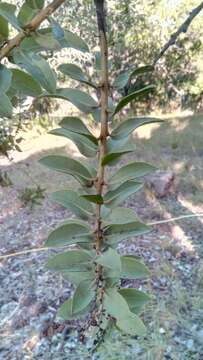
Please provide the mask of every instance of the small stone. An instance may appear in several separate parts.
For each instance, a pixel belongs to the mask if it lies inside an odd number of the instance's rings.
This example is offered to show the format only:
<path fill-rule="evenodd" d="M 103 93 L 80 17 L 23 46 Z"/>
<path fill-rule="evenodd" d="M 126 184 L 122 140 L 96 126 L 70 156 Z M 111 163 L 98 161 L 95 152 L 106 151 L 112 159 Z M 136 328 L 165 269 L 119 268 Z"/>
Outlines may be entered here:
<path fill-rule="evenodd" d="M 20 311 L 12 320 L 11 323 L 11 327 L 13 330 L 17 330 L 22 328 L 28 324 L 28 319 L 25 315 L 25 312 Z"/>
<path fill-rule="evenodd" d="M 30 316 L 35 317 L 36 317 L 41 314 L 45 312 L 47 310 L 47 306 L 46 302 L 39 302 L 41 303 L 36 303 L 29 307 L 29 312 Z"/>
<path fill-rule="evenodd" d="M 177 185 L 175 182 L 175 175 L 173 172 L 167 171 L 156 171 L 155 173 L 151 175 L 146 178 L 146 183 L 147 187 L 151 190 L 157 198 L 162 198 L 168 196 L 168 195 L 176 192 L 176 189 Z"/>
<path fill-rule="evenodd" d="M 32 351 L 35 347 L 37 343 L 39 340 L 38 336 L 36 335 L 35 334 L 32 338 L 25 342 L 25 344 L 23 346 L 23 350 L 30 351 Z"/>
<path fill-rule="evenodd" d="M 20 301 L 20 305 L 26 306 L 30 306 L 30 305 L 35 303 L 37 300 L 37 298 L 35 294 L 31 293 L 27 294 L 25 294 L 21 296 Z"/>
<path fill-rule="evenodd" d="M 165 334 L 166 332 L 164 328 L 160 328 L 159 331 L 160 334 Z"/>
<path fill-rule="evenodd" d="M 202 345 L 203 341 L 203 329 L 202 329 L 198 331 L 197 334 L 197 339 Z"/>
<path fill-rule="evenodd" d="M 186 346 L 188 350 L 193 350 L 194 346 L 194 340 L 193 339 L 189 339 L 186 343 Z"/>

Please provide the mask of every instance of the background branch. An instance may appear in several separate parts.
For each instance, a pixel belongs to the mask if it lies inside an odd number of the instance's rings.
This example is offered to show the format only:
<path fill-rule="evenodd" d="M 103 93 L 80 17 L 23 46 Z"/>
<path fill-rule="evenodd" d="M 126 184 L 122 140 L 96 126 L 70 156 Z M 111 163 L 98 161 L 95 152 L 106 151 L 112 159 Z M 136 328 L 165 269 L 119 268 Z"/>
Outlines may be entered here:
<path fill-rule="evenodd" d="M 177 39 L 180 35 L 182 33 L 186 33 L 191 23 L 196 16 L 200 13 L 203 8 L 203 2 L 201 2 L 198 6 L 191 11 L 189 15 L 186 19 L 181 25 L 176 32 L 174 32 L 171 36 L 169 40 L 163 47 L 159 53 L 156 57 L 153 63 L 153 66 L 157 65 L 156 64 L 169 48 L 170 47 L 175 44 L 175 43 Z"/>
<path fill-rule="evenodd" d="M 19 32 L 16 36 L 7 42 L 3 48 L 1 48 L 0 53 L 0 61 L 5 57 L 9 55 L 10 51 L 16 47 L 19 46 L 23 39 L 28 36 L 34 31 L 39 28 L 39 27 L 44 20 L 58 9 L 66 0 L 53 0 L 48 6 L 43 9 L 32 19 L 30 23 L 25 26 L 23 30 Z"/>

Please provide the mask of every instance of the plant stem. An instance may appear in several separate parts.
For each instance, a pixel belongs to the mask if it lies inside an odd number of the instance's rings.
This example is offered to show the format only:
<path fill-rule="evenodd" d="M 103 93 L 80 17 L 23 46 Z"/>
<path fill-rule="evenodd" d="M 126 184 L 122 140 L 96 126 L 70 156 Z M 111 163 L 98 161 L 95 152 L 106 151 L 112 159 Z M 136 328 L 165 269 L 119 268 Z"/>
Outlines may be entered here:
<path fill-rule="evenodd" d="M 102 159 L 106 153 L 106 147 L 108 132 L 108 95 L 109 91 L 108 70 L 108 47 L 106 33 L 105 13 L 104 6 L 104 0 L 94 0 L 96 8 L 97 20 L 99 34 L 99 38 L 101 57 L 101 93 L 100 97 L 101 111 L 101 117 L 100 119 L 101 127 L 99 139 L 99 152 L 98 165 L 97 180 L 96 185 L 97 194 L 102 195 L 103 190 L 105 173 L 104 168 L 102 164 Z M 96 251 L 98 255 L 101 251 L 102 242 L 101 221 L 101 205 L 97 203 L 96 210 Z"/>

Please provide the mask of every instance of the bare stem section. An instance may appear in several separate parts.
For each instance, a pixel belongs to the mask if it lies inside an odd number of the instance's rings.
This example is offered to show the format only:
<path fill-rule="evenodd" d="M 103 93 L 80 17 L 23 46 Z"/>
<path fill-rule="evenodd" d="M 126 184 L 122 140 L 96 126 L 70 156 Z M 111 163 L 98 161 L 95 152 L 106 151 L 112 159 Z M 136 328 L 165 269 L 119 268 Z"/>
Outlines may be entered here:
<path fill-rule="evenodd" d="M 102 159 L 106 153 L 106 145 L 108 133 L 108 94 L 109 90 L 108 73 L 108 47 L 106 33 L 105 13 L 104 4 L 104 0 L 95 0 L 99 37 L 101 57 L 101 94 L 100 98 L 101 110 L 101 117 L 100 119 L 101 127 L 99 139 L 99 160 L 96 186 L 97 194 L 102 195 L 105 178 L 104 166 L 102 164 Z M 96 212 L 96 249 L 98 255 L 101 250 L 102 241 L 101 220 L 101 205 L 97 203 Z"/>

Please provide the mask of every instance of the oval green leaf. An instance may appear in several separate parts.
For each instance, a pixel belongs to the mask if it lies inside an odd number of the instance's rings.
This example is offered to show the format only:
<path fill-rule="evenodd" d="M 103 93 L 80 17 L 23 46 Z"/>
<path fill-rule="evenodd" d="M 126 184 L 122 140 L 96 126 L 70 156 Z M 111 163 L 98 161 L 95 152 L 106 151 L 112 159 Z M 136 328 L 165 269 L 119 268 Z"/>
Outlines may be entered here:
<path fill-rule="evenodd" d="M 137 218 L 135 212 L 131 209 L 126 208 L 122 207 L 116 207 L 110 211 L 106 217 L 103 217 L 103 221 L 102 221 L 105 226 L 109 226 L 113 224 L 113 225 L 118 224 L 126 224 L 135 221 L 137 221 Z"/>
<path fill-rule="evenodd" d="M 121 278 L 136 279 L 141 279 L 149 276 L 151 274 L 150 273 L 147 267 L 140 261 L 136 258 L 132 256 L 121 256 L 121 261 L 122 267 L 121 274 Z"/>
<path fill-rule="evenodd" d="M 89 130 L 80 118 L 76 117 L 66 117 L 62 119 L 62 120 L 59 124 L 62 128 L 85 136 L 91 140 L 97 145 L 98 144 L 98 140 L 96 138 Z"/>
<path fill-rule="evenodd" d="M 77 250 L 70 250 L 70 251 L 55 255 L 54 257 L 48 260 L 47 264 L 47 268 L 51 270 L 60 271 L 67 271 L 69 270 L 73 272 L 82 271 L 87 271 L 91 270 L 91 266 L 92 258 L 88 252 L 87 251 Z"/>
<path fill-rule="evenodd" d="M 12 115 L 12 106 L 11 102 L 9 98 L 6 94 L 2 93 L 0 93 L 0 116 L 3 117 L 11 117 Z"/>
<path fill-rule="evenodd" d="M 74 142 L 81 154 L 87 157 L 95 157 L 97 153 L 98 149 L 97 145 L 88 138 L 86 136 L 67 130 L 63 128 L 58 128 L 48 132 L 51 134 L 68 138 L 69 139 Z"/>
<path fill-rule="evenodd" d="M 111 166 L 115 164 L 115 161 L 119 159 L 122 156 L 135 151 L 135 147 L 132 143 L 132 145 L 127 145 L 122 148 L 115 149 L 115 150 L 111 152 L 106 154 L 103 158 L 102 160 L 102 164 L 103 166 L 107 165 Z"/>
<path fill-rule="evenodd" d="M 93 216 L 93 208 L 92 204 L 88 201 L 80 197 L 77 192 L 70 190 L 64 190 L 62 191 L 58 191 L 53 193 L 52 196 L 53 200 L 57 202 L 59 204 L 69 209 L 75 214 L 80 217 L 84 219 L 86 219 Z"/>
<path fill-rule="evenodd" d="M 151 231 L 150 227 L 144 224 L 139 221 L 132 221 L 134 222 L 130 222 L 122 224 L 116 224 L 108 225 L 104 230 L 104 235 L 107 243 L 111 245 L 116 244 L 121 241 L 130 237 L 133 237 L 142 235 L 147 233 Z"/>
<path fill-rule="evenodd" d="M 18 21 L 17 17 L 15 15 L 16 10 L 16 6 L 5 2 L 1 2 L 0 5 L 0 15 L 6 20 L 15 28 L 20 31 L 21 30 L 22 30 Z"/>
<path fill-rule="evenodd" d="M 116 324 L 119 329 L 126 334 L 131 335 L 145 336 L 146 334 L 146 328 L 143 322 L 142 321 L 136 314 L 131 313 L 126 316 L 127 317 L 119 318 L 116 323 Z"/>
<path fill-rule="evenodd" d="M 72 298 L 70 298 L 63 303 L 58 310 L 57 315 L 65 320 L 74 320 L 89 313 L 89 306 L 87 306 L 87 308 L 82 310 L 81 312 L 76 313 L 72 313 Z"/>
<path fill-rule="evenodd" d="M 149 164 L 142 162 L 133 162 L 122 167 L 110 178 L 109 183 L 110 184 L 122 183 L 126 181 L 136 179 L 136 178 L 144 176 L 150 173 L 156 169 L 155 167 Z"/>
<path fill-rule="evenodd" d="M 93 241 L 93 237 L 91 235 L 90 229 L 88 225 L 85 223 L 81 221 L 74 219 L 68 221 L 50 233 L 46 242 L 45 243 L 45 247 L 60 247 L 66 245 L 70 245 L 78 243 L 88 243 Z"/>
<path fill-rule="evenodd" d="M 130 118 L 121 123 L 117 125 L 115 129 L 112 131 L 110 136 L 113 138 L 119 139 L 124 138 L 128 136 L 136 129 L 144 125 L 155 123 L 163 122 L 163 120 L 157 118 L 147 117 L 133 117 L 135 118 Z"/>
<path fill-rule="evenodd" d="M 72 300 L 72 306 L 71 310 L 72 314 L 79 313 L 85 309 L 86 309 L 89 304 L 91 303 L 95 296 L 95 291 L 93 285 L 93 283 L 87 280 L 80 282 L 74 293 Z"/>
<path fill-rule="evenodd" d="M 39 96 L 42 92 L 41 86 L 39 84 L 32 76 L 21 70 L 17 69 L 11 69 L 12 73 L 12 80 L 11 87 L 17 91 L 22 95 L 30 96 L 35 97 Z"/>
<path fill-rule="evenodd" d="M 119 294 L 123 296 L 129 307 L 130 311 L 136 314 L 139 314 L 141 311 L 143 306 L 150 300 L 150 296 L 143 292 L 133 288 L 123 288 L 119 290 L 118 289 Z"/>
<path fill-rule="evenodd" d="M 62 274 L 65 279 L 77 286 L 83 281 L 87 280 L 92 281 L 95 279 L 95 272 L 93 271 L 87 271 L 79 272 L 81 271 L 75 272 L 67 271 L 63 271 Z"/>
<path fill-rule="evenodd" d="M 6 40 L 8 39 L 9 32 L 8 23 L 6 19 L 0 15 L 0 43 L 2 43 Z"/>
<path fill-rule="evenodd" d="M 48 62 L 38 54 L 29 52 L 29 53 L 18 49 L 17 51 L 15 48 L 14 55 L 14 59 L 15 63 L 26 70 L 35 80 L 39 82 L 44 89 L 51 93 L 54 93 L 56 89 L 56 75 L 54 71 L 50 67 Z"/>
<path fill-rule="evenodd" d="M 121 263 L 120 256 L 117 252 L 117 251 L 111 248 L 110 248 L 104 252 L 94 260 L 97 263 L 107 268 L 109 268 L 113 270 L 119 274 L 121 270 Z"/>
<path fill-rule="evenodd" d="M 145 65 L 147 66 L 142 66 L 132 71 L 130 70 L 127 71 L 119 74 L 116 78 L 112 86 L 118 90 L 119 90 L 123 88 L 128 84 L 129 80 L 136 76 L 144 74 L 144 73 L 153 71 L 154 67 L 150 65 Z"/>
<path fill-rule="evenodd" d="M 65 173 L 74 177 L 78 180 L 84 185 L 85 184 L 90 184 L 88 183 L 92 181 L 92 175 L 88 169 L 78 161 L 75 160 L 71 158 L 65 156 L 55 155 L 51 155 L 43 158 L 38 161 L 43 165 L 47 166 L 49 168 L 60 172 Z"/>
<path fill-rule="evenodd" d="M 129 196 L 140 190 L 143 186 L 143 184 L 135 181 L 126 181 L 121 185 L 116 188 L 116 189 L 108 191 L 104 196 L 104 203 L 106 207 L 113 208 L 124 202 Z"/>
<path fill-rule="evenodd" d="M 65 64 L 61 64 L 58 68 L 59 71 L 75 80 L 76 80 L 91 86 L 94 88 L 97 88 L 96 85 L 95 85 L 89 81 L 86 75 L 79 66 L 76 65 L 71 63 L 67 63 Z"/>
<path fill-rule="evenodd" d="M 54 94 L 45 94 L 42 96 L 51 97 L 52 97 L 66 100 L 70 102 L 75 106 L 81 111 L 85 113 L 89 113 L 93 111 L 94 109 L 98 107 L 98 103 L 88 94 L 83 92 L 83 91 L 77 89 L 65 88 L 61 88 L 56 90 Z"/>
<path fill-rule="evenodd" d="M 95 194 L 92 194 L 88 195 L 81 195 L 80 197 L 85 199 L 92 203 L 101 204 L 103 204 L 103 197 L 101 195 Z"/>
<path fill-rule="evenodd" d="M 155 89 L 155 86 L 153 85 L 149 85 L 130 94 L 122 98 L 118 104 L 117 105 L 114 111 L 113 116 L 117 114 L 120 111 L 128 104 L 132 101 L 136 99 L 136 98 L 140 98 L 141 96 L 145 95 Z"/>
<path fill-rule="evenodd" d="M 5 66 L 1 64 L 0 65 L 0 93 L 6 93 L 10 87 L 12 78 L 12 72 Z"/>

